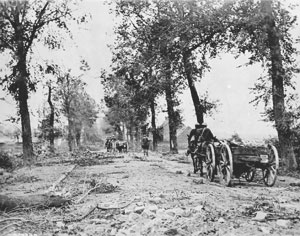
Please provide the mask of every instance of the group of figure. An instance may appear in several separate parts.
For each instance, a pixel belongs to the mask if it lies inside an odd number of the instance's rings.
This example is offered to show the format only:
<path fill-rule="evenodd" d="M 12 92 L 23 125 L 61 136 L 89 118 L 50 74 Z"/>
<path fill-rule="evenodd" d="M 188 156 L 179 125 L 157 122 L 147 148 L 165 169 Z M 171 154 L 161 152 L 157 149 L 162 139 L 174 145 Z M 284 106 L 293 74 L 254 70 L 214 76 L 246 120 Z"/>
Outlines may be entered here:
<path fill-rule="evenodd" d="M 115 136 L 111 136 L 113 137 L 109 137 L 106 139 L 105 146 L 107 150 L 107 152 L 111 152 L 114 153 L 116 152 L 123 153 L 121 152 L 126 153 L 128 152 L 128 145 L 127 141 L 121 141 L 116 139 Z"/>
<path fill-rule="evenodd" d="M 113 153 L 117 152 L 122 153 L 127 153 L 128 151 L 128 145 L 127 141 L 121 141 L 116 139 L 115 136 L 111 136 L 106 138 L 105 147 L 108 153 L 109 152 Z M 144 135 L 141 141 L 141 148 L 142 146 L 144 156 L 148 156 L 149 146 L 150 146 L 150 142 L 149 138 L 145 135 Z"/>

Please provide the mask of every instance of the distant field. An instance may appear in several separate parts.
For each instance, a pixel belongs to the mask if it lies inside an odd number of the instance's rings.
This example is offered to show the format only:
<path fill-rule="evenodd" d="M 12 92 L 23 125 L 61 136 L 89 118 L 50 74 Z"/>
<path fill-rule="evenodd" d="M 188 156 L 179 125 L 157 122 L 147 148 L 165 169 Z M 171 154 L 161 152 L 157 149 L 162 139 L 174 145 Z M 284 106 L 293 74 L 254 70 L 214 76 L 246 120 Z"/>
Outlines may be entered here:
<path fill-rule="evenodd" d="M 0 143 L 0 151 L 8 152 L 17 153 L 22 153 L 22 143 Z"/>
<path fill-rule="evenodd" d="M 0 143 L 0 151 L 11 152 L 15 154 L 22 153 L 22 143 Z M 158 144 L 158 151 L 161 152 L 167 152 L 170 150 L 169 146 L 169 142 L 162 142 Z M 100 150 L 105 149 L 104 144 L 102 143 L 99 143 L 95 144 L 87 144 L 86 146 L 91 150 Z M 59 145 L 55 145 L 56 150 L 59 151 L 67 151 L 68 149 L 67 143 L 65 140 L 63 143 L 62 141 Z M 178 149 L 180 150 L 184 150 L 187 148 L 187 144 L 185 143 L 178 143 Z M 139 145 L 136 149 L 140 149 Z"/>

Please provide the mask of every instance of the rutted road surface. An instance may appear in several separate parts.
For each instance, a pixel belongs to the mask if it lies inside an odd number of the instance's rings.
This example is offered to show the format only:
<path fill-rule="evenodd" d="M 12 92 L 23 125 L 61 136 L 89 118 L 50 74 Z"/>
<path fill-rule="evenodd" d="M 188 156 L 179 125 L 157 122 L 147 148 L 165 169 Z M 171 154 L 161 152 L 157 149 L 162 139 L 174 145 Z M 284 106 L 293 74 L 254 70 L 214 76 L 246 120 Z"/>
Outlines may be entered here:
<path fill-rule="evenodd" d="M 265 187 L 261 180 L 257 178 L 249 184 L 243 180 L 234 180 L 233 187 L 225 187 L 219 184 L 218 177 L 211 183 L 197 174 L 193 174 L 191 161 L 182 154 L 165 156 L 155 153 L 150 153 L 149 157 L 144 158 L 141 153 L 128 153 L 122 158 L 114 158 L 102 165 L 80 166 L 75 169 L 65 181 L 63 190 L 73 197 L 74 203 L 58 215 L 52 211 L 51 219 L 40 233 L 54 235 L 152 235 L 244 235 L 300 235 L 300 194 L 299 179 L 279 176 L 274 187 Z M 47 167 L 36 167 L 31 169 L 30 175 L 41 179 L 40 183 L 23 184 L 23 190 L 30 187 L 34 193 L 44 190 L 42 186 L 51 185 L 67 167 L 62 165 Z M 108 186 L 115 186 L 114 191 L 100 192 L 91 192 L 78 203 L 78 200 L 87 189 L 87 184 L 93 181 Z M 12 193 L 18 189 L 18 184 L 6 186 L 6 193 Z M 79 218 L 83 215 L 87 217 L 76 222 L 68 222 L 68 219 Z M 100 206 L 89 214 L 86 213 L 96 205 Z M 26 173 L 23 169 L 18 171 L 17 176 Z"/>

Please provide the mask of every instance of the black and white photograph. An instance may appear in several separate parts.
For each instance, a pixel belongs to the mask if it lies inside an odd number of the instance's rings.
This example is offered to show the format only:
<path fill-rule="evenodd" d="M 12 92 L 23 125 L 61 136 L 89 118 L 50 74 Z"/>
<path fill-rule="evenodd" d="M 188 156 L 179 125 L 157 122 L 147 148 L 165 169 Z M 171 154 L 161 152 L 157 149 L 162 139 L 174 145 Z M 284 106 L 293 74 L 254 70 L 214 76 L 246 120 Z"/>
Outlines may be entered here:
<path fill-rule="evenodd" d="M 0 0 L 0 235 L 15 236 L 65 235 L 102 236 L 294 236 L 300 235 L 300 2 L 296 0 Z"/>

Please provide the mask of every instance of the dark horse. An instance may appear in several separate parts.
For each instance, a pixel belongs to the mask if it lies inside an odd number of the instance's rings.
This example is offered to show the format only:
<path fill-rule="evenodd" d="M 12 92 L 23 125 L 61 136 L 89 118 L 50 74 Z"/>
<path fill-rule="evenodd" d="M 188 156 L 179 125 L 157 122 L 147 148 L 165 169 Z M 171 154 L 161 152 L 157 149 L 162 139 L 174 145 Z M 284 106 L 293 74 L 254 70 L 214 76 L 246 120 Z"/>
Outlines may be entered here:
<path fill-rule="evenodd" d="M 202 124 L 203 125 L 196 125 L 194 130 L 193 128 L 188 136 L 188 146 L 187 155 L 191 154 L 192 162 L 193 160 L 194 173 L 197 173 L 198 169 L 200 172 L 200 176 L 203 176 L 203 162 L 205 161 L 206 155 L 206 148 L 209 142 L 213 141 L 217 141 L 217 138 L 213 136 L 212 132 L 211 131 L 206 125 Z"/>

